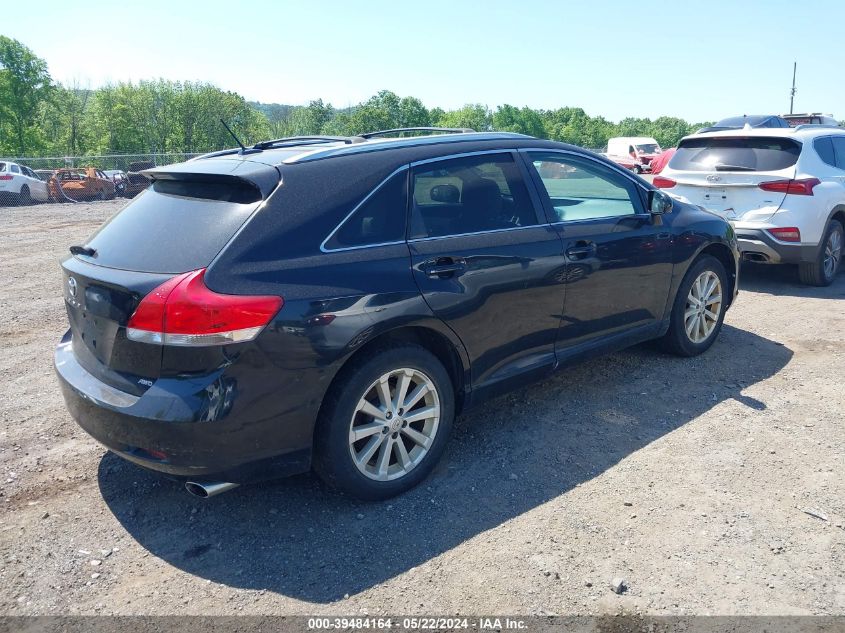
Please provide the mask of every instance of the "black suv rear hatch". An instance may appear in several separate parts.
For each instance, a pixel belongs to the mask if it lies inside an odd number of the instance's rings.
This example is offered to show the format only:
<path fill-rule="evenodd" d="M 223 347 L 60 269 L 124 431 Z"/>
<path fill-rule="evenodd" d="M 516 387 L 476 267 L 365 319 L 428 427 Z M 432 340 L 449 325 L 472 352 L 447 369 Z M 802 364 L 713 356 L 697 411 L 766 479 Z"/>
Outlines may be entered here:
<path fill-rule="evenodd" d="M 65 302 L 73 338 L 73 351 L 78 362 L 90 373 L 108 385 L 139 396 L 161 375 L 162 349 L 159 345 L 128 340 L 125 327 L 142 298 L 174 275 L 206 267 L 216 256 L 279 183 L 279 172 L 273 167 L 248 161 L 211 159 L 154 169 L 146 172 L 153 184 L 107 222 L 85 243 L 85 254 L 74 255 L 63 262 Z"/>

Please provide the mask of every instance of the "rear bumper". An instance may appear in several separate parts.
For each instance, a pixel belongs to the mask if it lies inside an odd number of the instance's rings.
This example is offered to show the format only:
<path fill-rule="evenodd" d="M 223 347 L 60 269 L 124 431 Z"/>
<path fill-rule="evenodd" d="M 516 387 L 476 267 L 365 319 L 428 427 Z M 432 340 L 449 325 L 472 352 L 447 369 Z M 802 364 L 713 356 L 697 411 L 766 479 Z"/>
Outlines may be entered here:
<path fill-rule="evenodd" d="M 778 264 L 784 263 L 788 264 L 807 263 L 816 261 L 819 253 L 819 245 L 807 244 L 790 244 L 778 241 L 762 229 L 750 229 L 736 228 L 737 241 L 744 261 Z"/>
<path fill-rule="evenodd" d="M 250 410 L 251 402 L 238 403 L 237 381 L 219 372 L 200 377 L 159 379 L 140 397 L 120 391 L 98 380 L 75 360 L 69 331 L 55 350 L 55 368 L 67 408 L 80 427 L 95 439 L 116 454 L 147 469 L 178 479 L 243 483 L 274 478 L 309 471 L 311 459 L 311 427 L 306 418 L 293 412 L 288 419 L 264 415 L 253 410 L 242 417 L 235 415 L 239 411 Z"/>

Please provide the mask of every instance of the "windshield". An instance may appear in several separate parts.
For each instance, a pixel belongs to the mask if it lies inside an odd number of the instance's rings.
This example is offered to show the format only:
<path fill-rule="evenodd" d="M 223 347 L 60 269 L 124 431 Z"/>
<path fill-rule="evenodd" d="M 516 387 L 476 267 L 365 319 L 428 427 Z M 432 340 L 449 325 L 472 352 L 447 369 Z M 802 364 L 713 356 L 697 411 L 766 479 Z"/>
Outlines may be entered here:
<path fill-rule="evenodd" d="M 658 153 L 661 151 L 658 144 L 650 144 L 639 144 L 635 146 L 639 153 L 651 154 Z"/>
<path fill-rule="evenodd" d="M 669 164 L 670 169 L 685 171 L 778 171 L 795 165 L 801 150 L 801 145 L 792 139 L 759 137 L 733 138 L 718 137 L 720 138 L 699 138 L 682 141 Z"/>

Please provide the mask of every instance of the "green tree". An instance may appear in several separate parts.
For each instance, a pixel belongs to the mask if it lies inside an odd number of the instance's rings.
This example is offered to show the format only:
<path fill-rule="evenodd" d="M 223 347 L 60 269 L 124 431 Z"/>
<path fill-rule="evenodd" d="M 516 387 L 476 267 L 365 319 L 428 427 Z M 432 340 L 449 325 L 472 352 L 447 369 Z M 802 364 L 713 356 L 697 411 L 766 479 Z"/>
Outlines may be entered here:
<path fill-rule="evenodd" d="M 426 127 L 431 126 L 431 118 L 428 110 L 418 98 L 412 97 L 404 97 L 399 101 L 398 123 L 398 127 Z"/>
<path fill-rule="evenodd" d="M 478 131 L 487 131 L 491 129 L 492 121 L 491 114 L 487 106 L 480 104 L 467 104 L 462 109 L 446 112 L 441 116 L 435 125 L 443 127 L 468 128 Z"/>
<path fill-rule="evenodd" d="M 498 107 L 496 111 L 492 114 L 492 127 L 496 130 L 520 133 L 541 138 L 546 138 L 547 136 L 542 117 L 536 110 L 526 107 L 520 109 L 507 104 Z"/>
<path fill-rule="evenodd" d="M 38 112 L 43 102 L 49 99 L 52 89 L 52 81 L 45 61 L 34 55 L 32 51 L 20 42 L 4 36 L 0 36 L 0 112 L 4 121 L 9 119 L 11 135 L 3 133 L 0 138 L 12 138 L 8 148 L 20 155 L 40 145 L 40 129 L 35 124 Z"/>

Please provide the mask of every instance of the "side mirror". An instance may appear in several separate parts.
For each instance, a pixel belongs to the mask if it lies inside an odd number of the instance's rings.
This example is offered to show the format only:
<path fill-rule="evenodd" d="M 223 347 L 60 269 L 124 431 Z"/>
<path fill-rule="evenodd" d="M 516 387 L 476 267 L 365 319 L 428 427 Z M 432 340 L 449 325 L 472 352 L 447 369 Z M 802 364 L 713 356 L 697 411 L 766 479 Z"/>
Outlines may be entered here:
<path fill-rule="evenodd" d="M 660 216 L 669 213 L 671 213 L 673 206 L 672 198 L 664 192 L 659 190 L 653 190 L 649 192 L 649 212 L 654 216 Z"/>

